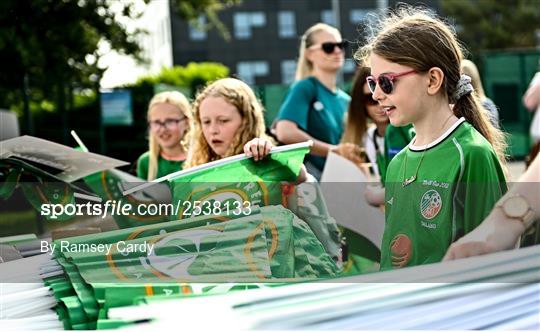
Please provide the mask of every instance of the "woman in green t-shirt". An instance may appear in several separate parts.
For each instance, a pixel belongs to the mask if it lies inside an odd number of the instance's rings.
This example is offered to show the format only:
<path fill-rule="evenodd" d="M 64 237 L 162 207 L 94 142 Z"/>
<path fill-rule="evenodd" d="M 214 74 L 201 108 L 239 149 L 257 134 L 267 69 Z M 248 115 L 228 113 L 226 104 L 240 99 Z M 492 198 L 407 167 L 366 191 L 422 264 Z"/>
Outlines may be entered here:
<path fill-rule="evenodd" d="M 189 128 L 191 117 L 191 112 L 190 105 L 186 97 L 179 92 L 173 91 L 167 91 L 155 95 L 151 100 L 148 108 L 149 142 L 149 150 L 141 155 L 137 162 L 137 176 L 143 179 L 150 181 L 180 170 L 186 158 L 186 149 L 183 140 Z"/>
<path fill-rule="evenodd" d="M 285 144 L 295 143 L 312 140 L 314 143 L 310 153 L 306 158 L 305 164 L 310 173 L 319 179 L 324 168 L 326 157 L 329 151 L 336 148 L 340 141 L 343 131 L 344 119 L 350 97 L 337 86 L 337 74 L 344 64 L 345 47 L 349 44 L 342 37 L 339 31 L 335 28 L 323 23 L 318 23 L 309 28 L 302 36 L 299 53 L 299 58 L 296 75 L 296 79 L 282 105 L 276 119 L 275 133 L 279 141 Z M 348 149 L 354 150 L 354 145 L 348 143 Z"/>

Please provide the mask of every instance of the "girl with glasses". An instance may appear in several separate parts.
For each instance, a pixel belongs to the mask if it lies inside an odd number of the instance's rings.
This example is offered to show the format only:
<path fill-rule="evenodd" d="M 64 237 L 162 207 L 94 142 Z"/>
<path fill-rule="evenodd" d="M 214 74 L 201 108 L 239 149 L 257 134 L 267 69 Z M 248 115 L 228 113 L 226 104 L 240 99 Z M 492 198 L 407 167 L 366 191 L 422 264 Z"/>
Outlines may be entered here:
<path fill-rule="evenodd" d="M 481 106 L 468 76 L 460 75 L 460 66 L 463 56 L 454 31 L 444 23 L 426 11 L 404 8 L 380 20 L 381 25 L 373 28 L 379 33 L 368 40 L 367 44 L 357 52 L 356 57 L 369 63 L 372 75 L 366 79 L 374 98 L 386 112 L 392 125 L 404 126 L 412 123 L 417 134 L 408 146 L 394 157 L 388 166 L 385 184 L 385 205 L 386 223 L 381 250 L 381 269 L 389 269 L 436 262 L 441 260 L 450 244 L 479 225 L 506 190 L 504 171 L 504 146 L 502 133 L 491 124 Z"/>
<path fill-rule="evenodd" d="M 287 144 L 313 140 L 314 144 L 310 154 L 306 159 L 307 171 L 319 179 L 323 169 L 328 152 L 338 145 L 343 133 L 344 117 L 350 97 L 336 86 L 337 73 L 343 66 L 345 49 L 347 42 L 343 40 L 338 30 L 326 24 L 318 23 L 307 30 L 301 38 L 299 57 L 296 75 L 296 81 L 292 86 L 282 106 L 276 119 L 275 132 L 277 139 L 281 142 Z"/>
<path fill-rule="evenodd" d="M 157 94 L 153 97 L 149 104 L 147 116 L 149 129 L 149 150 L 140 156 L 137 162 L 137 176 L 143 179 L 150 181 L 180 170 L 186 158 L 186 151 L 183 140 L 189 128 L 191 115 L 191 111 L 189 103 L 186 97 L 179 92 L 173 91 L 168 91 Z"/>

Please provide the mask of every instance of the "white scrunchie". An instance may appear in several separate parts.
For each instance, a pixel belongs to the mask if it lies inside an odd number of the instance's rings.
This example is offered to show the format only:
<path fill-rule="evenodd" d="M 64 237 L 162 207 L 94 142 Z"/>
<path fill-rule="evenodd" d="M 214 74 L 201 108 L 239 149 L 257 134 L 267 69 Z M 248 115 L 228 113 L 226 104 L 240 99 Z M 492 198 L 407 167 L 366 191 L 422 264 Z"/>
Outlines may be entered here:
<path fill-rule="evenodd" d="M 453 98 L 454 103 L 456 102 L 464 96 L 473 92 L 475 90 L 474 89 L 471 83 L 471 78 L 467 75 L 461 74 L 460 79 L 457 84 L 456 88 L 452 96 Z"/>

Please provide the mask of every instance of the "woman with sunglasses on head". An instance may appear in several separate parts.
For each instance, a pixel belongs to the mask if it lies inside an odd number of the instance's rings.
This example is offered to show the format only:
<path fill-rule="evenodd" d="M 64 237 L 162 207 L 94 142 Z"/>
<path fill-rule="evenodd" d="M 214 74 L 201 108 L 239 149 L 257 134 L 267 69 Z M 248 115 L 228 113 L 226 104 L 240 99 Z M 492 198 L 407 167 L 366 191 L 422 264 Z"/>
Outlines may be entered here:
<path fill-rule="evenodd" d="M 149 104 L 147 116 L 149 128 L 149 150 L 140 156 L 137 162 L 137 176 L 143 179 L 150 181 L 180 170 L 186 158 L 186 151 L 183 144 L 183 140 L 189 128 L 191 115 L 191 110 L 190 105 L 186 97 L 179 92 L 173 91 L 167 91 L 155 95 L 151 100 Z"/>
<path fill-rule="evenodd" d="M 426 11 L 404 8 L 380 21 L 381 25 L 372 31 L 379 31 L 355 56 L 370 63 L 372 75 L 367 80 L 374 97 L 385 110 L 392 124 L 399 127 L 413 123 L 416 135 L 412 142 L 392 159 L 387 169 L 385 207 L 386 221 L 381 250 L 381 269 L 389 269 L 437 262 L 441 260 L 450 244 L 479 225 L 506 190 L 504 171 L 504 152 L 503 134 L 491 124 L 481 106 L 468 77 L 460 74 L 460 65 L 463 55 L 454 31 L 444 23 Z"/>
<path fill-rule="evenodd" d="M 338 30 L 326 24 L 318 23 L 308 29 L 301 38 L 298 64 L 296 74 L 296 81 L 292 86 L 282 106 L 276 119 L 275 134 L 280 142 L 287 144 L 313 140 L 314 144 L 310 154 L 306 159 L 306 165 L 308 172 L 312 174 L 319 180 L 328 152 L 336 147 L 340 140 L 343 133 L 344 117 L 350 97 L 336 86 L 337 72 L 342 68 L 344 61 L 344 50 L 348 43 L 342 39 Z"/>

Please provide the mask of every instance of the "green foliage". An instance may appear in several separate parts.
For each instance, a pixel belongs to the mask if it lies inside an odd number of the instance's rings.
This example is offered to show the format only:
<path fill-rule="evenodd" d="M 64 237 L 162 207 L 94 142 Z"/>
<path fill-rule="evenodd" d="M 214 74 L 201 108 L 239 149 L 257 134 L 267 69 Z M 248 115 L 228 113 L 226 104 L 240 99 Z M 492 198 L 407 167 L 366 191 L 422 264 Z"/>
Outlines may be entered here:
<path fill-rule="evenodd" d="M 13 109 L 22 116 L 24 107 L 32 112 L 62 112 L 71 108 L 80 106 L 83 99 L 84 108 L 96 98 L 84 98 L 76 93 L 70 105 L 71 91 L 98 91 L 100 79 L 105 69 L 98 66 L 99 59 L 103 54 L 98 53 L 98 44 L 104 41 L 110 45 L 110 49 L 119 53 L 132 56 L 139 61 L 143 61 L 141 49 L 135 39 L 145 31 L 137 30 L 128 32 L 122 22 L 140 17 L 145 8 L 136 6 L 137 0 L 2 0 L 0 4 L 0 20 L 3 24 L 0 32 L 0 107 Z M 183 18 L 193 21 L 202 14 L 217 18 L 217 12 L 239 2 L 239 0 L 172 0 L 172 6 Z M 173 68 L 170 73 L 164 73 L 163 80 L 171 84 L 193 87 L 212 78 L 225 76 L 223 69 L 215 69 L 211 66 L 202 68 L 208 73 L 201 73 L 200 69 L 189 67 L 182 74 L 180 83 Z M 150 86 L 158 78 L 144 78 Z M 24 95 L 28 96 L 28 105 L 24 106 Z M 138 0 L 145 3 L 150 0 Z"/>
<path fill-rule="evenodd" d="M 97 51 L 99 41 L 106 40 L 113 50 L 141 59 L 141 49 L 133 38 L 139 31 L 128 34 L 118 20 L 121 15 L 111 9 L 112 5 L 121 6 L 125 17 L 136 18 L 140 13 L 135 13 L 132 1 L 91 0 L 65 0 L 61 1 L 39 0 L 2 0 L 0 7 L 0 19 L 3 23 L 3 27 L 0 31 L 0 62 L 1 70 L 0 87 L 8 90 L 20 88 L 26 74 L 29 78 L 30 88 L 42 90 L 45 96 L 55 95 L 56 83 L 70 82 L 79 86 L 94 86 L 103 72 L 97 65 L 100 55 Z M 88 54 L 93 57 L 95 61 L 87 61 Z"/>
<path fill-rule="evenodd" d="M 83 104 L 79 104 L 80 98 L 71 91 L 91 90 L 98 91 L 99 81 L 105 69 L 98 66 L 98 61 L 102 55 L 98 51 L 98 43 L 107 42 L 111 50 L 142 60 L 142 51 L 135 39 L 142 30 L 127 31 L 121 21 L 138 18 L 142 12 L 137 11 L 134 0 L 117 1 L 113 0 L 2 0 L 0 4 L 0 20 L 3 24 L 0 33 L 0 107 L 11 109 L 21 116 L 20 122 L 24 133 L 52 139 L 68 141 L 67 129 L 74 126 L 79 119 L 95 116 L 98 105 L 95 98 L 87 99 Z M 93 110 L 93 113 L 81 112 L 71 118 L 66 114 L 76 106 L 81 110 Z M 52 128 L 49 123 L 57 123 Z"/>
<path fill-rule="evenodd" d="M 175 66 L 171 68 L 163 68 L 159 74 L 154 76 L 146 76 L 142 77 L 133 85 L 129 85 L 125 87 L 131 87 L 152 86 L 159 83 L 188 88 L 193 92 L 208 82 L 221 78 L 227 77 L 229 74 L 229 69 L 223 64 L 206 62 L 198 63 L 191 62 L 186 66 Z"/>
<path fill-rule="evenodd" d="M 221 21 L 218 16 L 218 12 L 232 6 L 240 4 L 241 0 L 171 0 L 171 6 L 177 15 L 193 24 L 197 24 L 198 17 L 202 14 L 208 19 L 208 23 L 205 26 L 199 27 L 205 30 L 216 28 L 217 30 L 226 41 L 230 40 L 230 33 L 226 27 Z"/>
<path fill-rule="evenodd" d="M 87 89 L 85 90 L 79 91 L 75 93 L 74 94 L 74 109 L 78 109 L 87 107 L 92 104 L 96 101 L 96 92 L 93 90 Z"/>
<path fill-rule="evenodd" d="M 440 4 L 444 14 L 454 19 L 458 27 L 457 31 L 460 39 L 465 43 L 468 49 L 475 53 L 481 50 L 535 47 L 537 43 L 536 33 L 540 30 L 540 0 L 441 0 Z"/>

